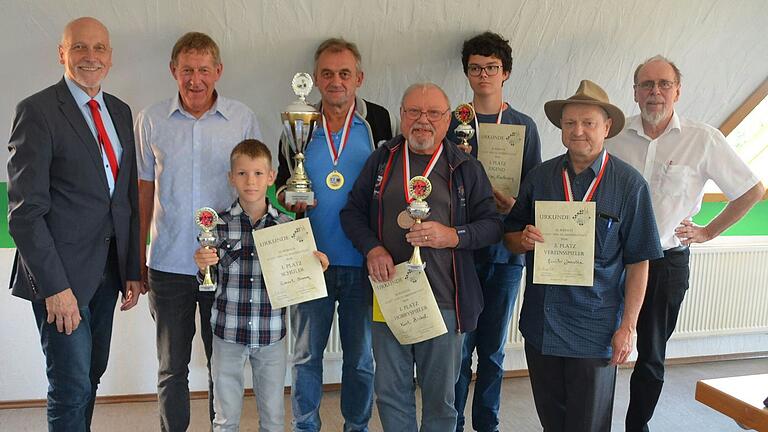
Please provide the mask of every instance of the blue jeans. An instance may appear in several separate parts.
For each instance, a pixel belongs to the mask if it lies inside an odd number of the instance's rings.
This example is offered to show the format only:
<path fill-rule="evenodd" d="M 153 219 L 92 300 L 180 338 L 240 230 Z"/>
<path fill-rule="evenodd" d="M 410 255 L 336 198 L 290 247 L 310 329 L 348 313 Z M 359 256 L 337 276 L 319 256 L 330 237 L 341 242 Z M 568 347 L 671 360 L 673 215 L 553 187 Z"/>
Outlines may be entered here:
<path fill-rule="evenodd" d="M 111 251 L 101 284 L 88 304 L 80 306 L 81 321 L 76 330 L 69 335 L 58 332 L 55 323 L 47 323 L 47 313 L 45 303 L 31 303 L 39 332 L 42 349 L 46 359 L 46 372 L 49 384 L 47 396 L 48 431 L 90 431 L 90 427 L 97 388 L 101 377 L 106 370 L 110 348 L 114 310 L 120 286 L 120 280 L 116 258 Z"/>
<path fill-rule="evenodd" d="M 393 335 L 386 323 L 377 322 L 373 324 L 373 335 L 374 353 L 376 360 L 376 374 L 375 381 L 376 401 L 384 432 L 444 432 L 454 430 L 456 423 L 456 411 L 454 407 L 454 389 L 460 366 L 463 334 L 456 332 L 456 310 L 441 309 L 441 313 L 447 329 L 447 333 L 425 341 L 409 345 L 401 345 Z M 420 429 L 417 423 L 414 379 L 414 363 L 416 368 L 416 376 L 418 384 L 422 391 L 422 416 Z"/>
<path fill-rule="evenodd" d="M 462 361 L 460 375 L 455 388 L 456 399 L 455 404 L 458 415 L 456 431 L 463 431 L 465 423 L 464 410 L 467 399 L 469 386 L 472 376 L 471 364 L 473 351 L 476 350 L 478 359 L 474 397 L 472 403 L 472 425 L 475 431 L 497 431 L 499 422 L 498 415 L 500 403 L 500 394 L 503 377 L 504 349 L 508 333 L 509 323 L 519 288 L 523 267 L 519 265 L 484 263 L 475 266 L 482 286 L 484 301 L 484 308 L 479 317 L 476 330 L 466 333 L 462 353 Z"/>
<path fill-rule="evenodd" d="M 328 341 L 336 305 L 338 300 L 339 329 L 343 355 L 341 394 L 341 411 L 345 420 L 344 431 L 367 431 L 372 411 L 373 379 L 373 358 L 371 344 L 371 308 L 367 301 L 363 279 L 363 269 L 358 267 L 330 266 L 324 275 L 328 292 L 328 297 L 299 304 L 291 309 L 292 328 L 295 338 L 292 377 L 292 397 L 293 429 L 297 431 L 319 431 L 321 427 L 319 412 L 323 381 L 323 354 Z"/>
<path fill-rule="evenodd" d="M 246 362 L 250 363 L 252 374 L 252 387 L 258 408 L 259 432 L 284 432 L 284 391 L 287 355 L 286 350 L 286 337 L 268 346 L 250 346 L 230 342 L 213 335 L 212 373 L 214 388 L 215 417 L 213 427 L 213 432 L 239 431 L 242 409 L 245 384 L 244 369 Z"/>

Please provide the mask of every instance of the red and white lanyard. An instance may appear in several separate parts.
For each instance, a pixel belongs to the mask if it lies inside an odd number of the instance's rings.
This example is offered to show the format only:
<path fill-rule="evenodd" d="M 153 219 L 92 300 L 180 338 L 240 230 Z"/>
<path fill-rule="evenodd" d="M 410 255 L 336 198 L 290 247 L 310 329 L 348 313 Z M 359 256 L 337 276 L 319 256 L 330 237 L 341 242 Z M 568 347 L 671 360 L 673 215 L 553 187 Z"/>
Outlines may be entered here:
<path fill-rule="evenodd" d="M 355 111 L 356 103 L 353 103 L 349 109 L 342 129 L 342 134 L 339 146 L 337 150 L 334 144 L 330 129 L 328 123 L 324 114 L 322 114 L 323 125 L 326 141 L 334 168 L 337 164 L 340 156 L 346 145 L 351 127 L 353 115 Z"/>
<path fill-rule="evenodd" d="M 602 166 L 597 176 L 592 181 L 582 201 L 585 202 L 591 201 L 594 194 L 603 177 L 609 157 L 608 152 L 604 150 L 602 158 Z M 574 201 L 574 199 L 570 184 L 570 178 L 566 168 L 564 168 L 562 172 L 562 177 L 565 194 L 565 201 Z"/>
<path fill-rule="evenodd" d="M 404 142 L 403 149 L 404 154 L 403 167 L 403 184 L 406 202 L 410 204 L 413 200 L 408 191 L 408 183 L 410 179 L 409 153 L 407 140 Z M 443 150 L 443 143 L 441 142 L 438 147 L 433 153 L 422 175 L 424 177 L 428 178 L 435 166 Z"/>
<path fill-rule="evenodd" d="M 504 101 L 502 101 L 496 121 L 496 124 L 501 124 L 502 116 L 504 109 Z M 474 118 L 475 128 L 475 132 L 479 134 L 479 124 L 478 119 L 476 114 Z"/>

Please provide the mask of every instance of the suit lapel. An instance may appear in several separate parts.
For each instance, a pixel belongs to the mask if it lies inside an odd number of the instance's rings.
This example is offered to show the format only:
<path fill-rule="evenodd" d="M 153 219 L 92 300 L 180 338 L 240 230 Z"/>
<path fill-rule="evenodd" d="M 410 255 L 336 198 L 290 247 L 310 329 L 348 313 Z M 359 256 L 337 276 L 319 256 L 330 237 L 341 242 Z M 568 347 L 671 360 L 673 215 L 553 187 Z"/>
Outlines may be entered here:
<path fill-rule="evenodd" d="M 71 94 L 63 78 L 57 85 L 56 89 L 59 100 L 61 111 L 79 137 L 96 168 L 98 176 L 106 191 L 108 192 L 108 185 L 104 168 L 102 162 L 102 158 L 99 149 L 99 145 L 92 133 L 85 120 L 82 113 Z"/>

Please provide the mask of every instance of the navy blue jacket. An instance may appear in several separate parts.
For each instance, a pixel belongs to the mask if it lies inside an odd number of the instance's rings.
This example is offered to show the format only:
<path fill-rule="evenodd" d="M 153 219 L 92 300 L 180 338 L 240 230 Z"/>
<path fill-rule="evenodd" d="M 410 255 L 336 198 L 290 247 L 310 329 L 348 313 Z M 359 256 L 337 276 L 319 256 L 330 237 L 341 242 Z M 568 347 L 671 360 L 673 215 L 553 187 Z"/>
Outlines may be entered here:
<path fill-rule="evenodd" d="M 500 240 L 503 232 L 501 220 L 496 211 L 490 183 L 484 170 L 478 161 L 459 150 L 454 143 L 446 140 L 444 144 L 444 154 L 447 158 L 450 173 L 449 186 L 451 193 L 451 218 L 453 227 L 458 231 L 459 243 L 452 251 L 454 272 L 455 306 L 459 331 L 466 332 L 474 330 L 483 305 L 482 289 L 474 267 L 473 250 L 493 244 Z M 399 135 L 377 149 L 369 158 L 351 190 L 347 204 L 342 210 L 340 216 L 345 233 L 364 257 L 374 247 L 383 245 L 381 198 L 387 185 L 394 155 L 399 151 L 404 142 L 403 136 Z M 366 277 L 369 295 L 372 290 Z"/>

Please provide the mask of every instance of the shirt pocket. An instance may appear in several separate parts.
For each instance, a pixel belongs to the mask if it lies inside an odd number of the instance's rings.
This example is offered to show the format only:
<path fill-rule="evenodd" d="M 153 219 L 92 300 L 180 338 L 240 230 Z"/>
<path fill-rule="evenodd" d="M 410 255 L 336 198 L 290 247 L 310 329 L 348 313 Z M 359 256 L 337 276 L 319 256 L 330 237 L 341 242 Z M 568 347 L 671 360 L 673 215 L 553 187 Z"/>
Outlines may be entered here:
<path fill-rule="evenodd" d="M 662 169 L 663 174 L 661 181 L 660 190 L 665 197 L 672 198 L 679 198 L 687 195 L 687 191 L 694 175 L 694 171 L 691 167 L 684 165 L 679 165 L 667 164 Z"/>
<path fill-rule="evenodd" d="M 611 262 L 615 259 L 619 252 L 620 248 L 619 234 L 621 226 L 621 221 L 618 217 L 601 212 L 598 212 L 596 223 L 596 242 L 595 259 L 596 263 L 600 263 L 605 264 Z"/>
<path fill-rule="evenodd" d="M 219 265 L 229 274 L 237 273 L 239 269 L 240 259 L 242 252 L 242 243 L 240 239 L 228 239 L 223 240 L 219 248 L 220 254 L 220 258 Z"/>

